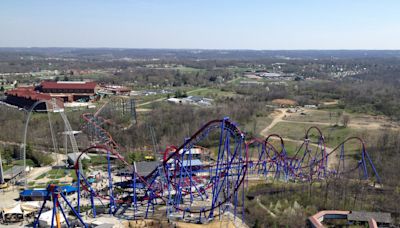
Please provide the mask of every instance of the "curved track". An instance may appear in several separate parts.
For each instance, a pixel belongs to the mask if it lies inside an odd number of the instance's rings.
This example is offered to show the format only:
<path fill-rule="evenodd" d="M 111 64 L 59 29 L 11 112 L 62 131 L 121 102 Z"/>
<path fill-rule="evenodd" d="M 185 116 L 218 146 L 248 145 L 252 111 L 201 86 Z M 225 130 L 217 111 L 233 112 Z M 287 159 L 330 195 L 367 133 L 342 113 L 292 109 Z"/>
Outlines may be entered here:
<path fill-rule="evenodd" d="M 168 146 L 165 151 L 163 159 L 155 169 L 144 176 L 137 170 L 135 165 L 131 165 L 119 153 L 120 148 L 109 133 L 102 127 L 107 121 L 92 114 L 84 114 L 83 118 L 87 124 L 86 130 L 97 137 L 98 144 L 82 152 L 77 161 L 75 167 L 82 189 L 90 193 L 93 202 L 94 197 L 109 201 L 110 213 L 117 213 L 119 204 L 131 205 L 135 216 L 143 216 L 147 217 L 149 212 L 154 213 L 154 204 L 166 204 L 168 215 L 185 217 L 185 213 L 199 214 L 199 218 L 214 218 L 217 209 L 219 214 L 226 210 L 233 210 L 235 214 L 240 201 L 245 201 L 239 198 L 239 190 L 244 187 L 243 183 L 246 178 L 253 176 L 278 179 L 289 181 L 314 181 L 332 177 L 357 178 L 353 174 L 359 169 L 360 179 L 372 179 L 377 182 L 381 180 L 366 149 L 365 144 L 360 138 L 353 137 L 346 140 L 330 151 L 327 151 L 324 137 L 320 129 L 313 127 L 307 130 L 302 144 L 293 154 L 286 151 L 284 139 L 277 134 L 270 134 L 264 139 L 245 139 L 245 134 L 232 122 L 228 118 L 210 121 L 197 131 L 180 146 Z M 107 159 L 108 187 L 100 193 L 89 182 L 78 166 L 81 155 L 92 149 L 100 149 Z M 347 153 L 345 149 L 348 142 L 354 140 L 360 141 L 359 159 L 355 164 L 346 159 Z M 199 163 L 198 153 L 194 153 L 194 148 L 211 144 L 214 156 L 210 155 Z M 128 170 L 119 182 L 115 182 L 115 170 L 124 167 Z M 328 167 L 328 160 L 339 153 L 339 162 L 336 167 Z M 115 191 L 123 191 L 125 195 L 116 195 Z M 280 143 L 273 143 L 272 138 L 278 138 Z M 110 156 L 115 156 L 117 160 L 111 161 Z"/>

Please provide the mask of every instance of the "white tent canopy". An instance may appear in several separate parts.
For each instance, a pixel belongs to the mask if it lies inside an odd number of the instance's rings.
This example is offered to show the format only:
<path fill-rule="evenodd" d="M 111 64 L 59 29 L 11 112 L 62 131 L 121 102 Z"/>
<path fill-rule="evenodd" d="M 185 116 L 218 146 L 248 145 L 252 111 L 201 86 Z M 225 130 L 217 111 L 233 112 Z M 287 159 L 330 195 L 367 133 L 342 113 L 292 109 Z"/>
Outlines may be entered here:
<path fill-rule="evenodd" d="M 23 212 L 22 212 L 20 204 L 15 205 L 14 207 L 10 208 L 5 208 L 3 209 L 3 213 L 4 215 L 11 214 L 23 214 Z"/>
<path fill-rule="evenodd" d="M 39 221 L 39 225 L 42 226 L 51 226 L 52 216 L 52 212 L 53 214 L 52 210 L 48 210 L 50 211 L 43 212 L 40 216 Z M 60 214 L 60 221 L 61 223 L 65 223 L 65 220 L 61 213 Z"/>

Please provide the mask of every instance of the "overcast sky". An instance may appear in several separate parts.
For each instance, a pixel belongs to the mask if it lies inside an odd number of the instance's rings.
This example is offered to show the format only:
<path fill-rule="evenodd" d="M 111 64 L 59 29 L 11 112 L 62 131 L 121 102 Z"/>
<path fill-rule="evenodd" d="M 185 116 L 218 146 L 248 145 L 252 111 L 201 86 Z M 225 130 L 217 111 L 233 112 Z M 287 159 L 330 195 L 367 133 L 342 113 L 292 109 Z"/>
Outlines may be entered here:
<path fill-rule="evenodd" d="M 97 0 L 0 0 L 0 47 L 103 47 L 136 48 L 250 49 L 400 49 L 400 0 L 263 0 L 257 1 L 245 0 Z"/>

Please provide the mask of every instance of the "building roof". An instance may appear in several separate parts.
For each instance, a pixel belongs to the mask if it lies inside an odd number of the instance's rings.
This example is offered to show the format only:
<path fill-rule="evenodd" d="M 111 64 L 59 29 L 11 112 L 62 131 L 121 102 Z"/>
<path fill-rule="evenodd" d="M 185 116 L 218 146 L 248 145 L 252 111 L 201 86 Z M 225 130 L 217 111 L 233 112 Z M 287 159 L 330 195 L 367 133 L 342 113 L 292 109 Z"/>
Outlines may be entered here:
<path fill-rule="evenodd" d="M 21 205 L 19 204 L 17 205 L 16 205 L 13 207 L 9 208 L 5 208 L 3 209 L 3 213 L 4 215 L 9 214 L 23 214 L 22 210 L 21 209 Z"/>
<path fill-rule="evenodd" d="M 134 166 L 135 164 L 136 172 L 141 176 L 145 176 L 149 175 L 152 171 L 156 169 L 160 163 L 157 161 L 144 161 L 142 162 L 135 162 Z"/>
<path fill-rule="evenodd" d="M 81 155 L 77 153 L 68 153 L 67 156 L 69 162 L 74 163 L 76 162 L 76 159 Z M 91 157 L 86 154 L 81 154 L 83 155 L 79 158 L 82 160 L 87 159 L 91 159 L 89 158 Z"/>
<path fill-rule="evenodd" d="M 105 88 L 105 89 L 110 91 L 121 92 L 129 92 L 132 90 L 124 86 L 111 85 L 107 85 L 103 87 Z"/>
<path fill-rule="evenodd" d="M 26 197 L 41 196 L 43 197 L 48 195 L 48 193 L 47 189 L 27 189 L 20 192 L 20 196 L 22 197 Z M 63 193 L 69 193 L 76 192 L 77 190 L 77 186 L 73 186 L 69 185 L 70 186 L 61 186 L 59 187 L 60 189 Z"/>
<path fill-rule="evenodd" d="M 9 169 L 7 169 L 4 173 L 3 177 L 5 178 L 3 179 L 11 179 L 18 175 L 24 171 L 24 167 L 22 166 L 14 166 Z"/>
<path fill-rule="evenodd" d="M 376 222 L 381 223 L 385 223 L 390 224 L 392 220 L 391 217 L 390 213 L 374 212 L 355 211 L 352 211 L 348 216 L 348 220 L 351 221 L 362 221 L 366 222 L 370 220 L 370 219 L 374 219 Z"/>
<path fill-rule="evenodd" d="M 183 149 L 179 150 L 179 152 L 180 156 L 184 151 L 185 153 L 185 155 L 189 155 L 190 154 L 194 155 L 196 154 L 200 154 L 202 153 L 202 149 L 200 148 L 192 148 L 188 149 L 183 150 L 185 149 Z"/>
<path fill-rule="evenodd" d="M 43 100 L 51 100 L 52 97 L 50 95 L 46 94 L 40 93 L 34 90 L 34 87 L 18 87 L 18 88 L 6 91 L 5 95 L 6 94 L 8 96 L 14 96 L 32 100 L 36 101 Z"/>
<path fill-rule="evenodd" d="M 200 160 L 196 159 L 191 159 L 193 160 L 184 160 L 183 159 L 182 164 L 184 167 L 189 166 L 202 166 L 202 162 Z"/>
<path fill-rule="evenodd" d="M 199 102 L 203 100 L 204 98 L 203 97 L 195 96 L 188 96 L 187 99 L 188 99 L 195 102 Z"/>
<path fill-rule="evenodd" d="M 50 81 L 43 81 L 41 84 L 42 89 L 77 89 L 94 90 L 97 85 L 97 83 L 95 82 L 75 81 L 56 81 L 58 82 Z"/>

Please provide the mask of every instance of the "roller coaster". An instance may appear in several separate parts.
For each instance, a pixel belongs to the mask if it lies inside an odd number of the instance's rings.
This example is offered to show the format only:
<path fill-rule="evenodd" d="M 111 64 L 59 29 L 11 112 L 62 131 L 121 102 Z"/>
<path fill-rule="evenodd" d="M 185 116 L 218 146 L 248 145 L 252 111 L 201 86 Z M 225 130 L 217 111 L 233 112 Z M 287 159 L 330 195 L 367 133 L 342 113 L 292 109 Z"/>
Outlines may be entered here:
<path fill-rule="evenodd" d="M 87 227 L 81 216 L 82 205 L 89 205 L 92 218 L 96 217 L 100 212 L 131 219 L 147 218 L 157 214 L 157 205 L 166 209 L 161 211 L 170 219 L 179 219 L 199 223 L 205 223 L 229 211 L 236 216 L 244 217 L 244 185 L 253 178 L 300 182 L 307 182 L 323 180 L 329 178 L 341 178 L 360 179 L 369 182 L 382 183 L 362 138 L 354 137 L 348 138 L 333 149 L 327 148 L 323 134 L 316 126 L 307 130 L 303 142 L 294 153 L 286 150 L 284 138 L 276 134 L 270 134 L 264 139 L 254 138 L 248 139 L 235 122 L 231 121 L 228 117 L 208 122 L 179 146 L 167 146 L 157 166 L 150 172 L 144 175 L 139 172 L 135 163 L 131 164 L 120 154 L 122 150 L 105 128 L 106 120 L 97 115 L 86 113 L 81 116 L 85 122 L 84 130 L 95 143 L 87 149 L 80 151 L 74 167 L 76 173 L 78 186 L 76 206 L 70 201 L 67 205 L 82 224 Z M 95 168 L 102 170 L 103 176 L 100 183 L 94 183 L 88 175 L 90 167 L 82 167 L 83 154 L 94 153 L 105 161 Z M 61 196 L 65 201 L 69 201 L 58 191 L 57 186 L 51 185 L 48 189 L 50 195 L 54 196 L 54 207 L 61 207 L 57 200 Z M 210 153 L 200 160 L 193 151 L 198 146 L 209 149 Z M 52 227 L 55 216 L 57 222 L 57 210 L 53 209 Z M 359 148 L 355 150 L 354 143 L 349 146 L 349 142 L 357 142 Z M 63 118 L 68 130 L 70 126 L 67 119 Z M 40 212 L 36 218 L 35 227 L 40 216 Z M 350 155 L 358 159 L 347 159 Z M 69 222 L 63 211 L 64 220 Z"/>

